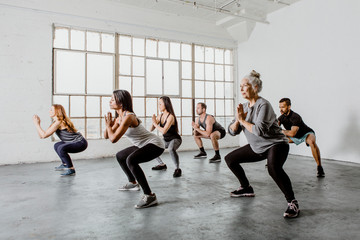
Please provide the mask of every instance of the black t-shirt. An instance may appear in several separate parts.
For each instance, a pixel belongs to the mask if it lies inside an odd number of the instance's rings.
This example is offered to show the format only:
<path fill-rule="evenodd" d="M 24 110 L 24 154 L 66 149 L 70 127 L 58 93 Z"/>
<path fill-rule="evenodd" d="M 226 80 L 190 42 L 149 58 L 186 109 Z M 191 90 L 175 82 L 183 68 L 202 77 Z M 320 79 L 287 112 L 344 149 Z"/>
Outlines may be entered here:
<path fill-rule="evenodd" d="M 285 129 L 290 131 L 292 126 L 296 126 L 300 128 L 299 129 L 294 137 L 296 138 L 300 138 L 304 136 L 306 133 L 310 132 L 314 132 L 314 130 L 313 130 L 304 123 L 300 115 L 290 110 L 290 113 L 287 115 L 284 114 L 279 117 L 278 120 L 280 123 L 280 124 L 284 125 Z"/>

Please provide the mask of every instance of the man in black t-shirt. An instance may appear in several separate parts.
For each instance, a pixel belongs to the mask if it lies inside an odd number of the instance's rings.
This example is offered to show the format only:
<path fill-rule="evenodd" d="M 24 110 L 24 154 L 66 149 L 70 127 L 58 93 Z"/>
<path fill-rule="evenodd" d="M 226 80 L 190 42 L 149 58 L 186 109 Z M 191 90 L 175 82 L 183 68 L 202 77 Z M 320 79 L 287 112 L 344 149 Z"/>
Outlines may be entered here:
<path fill-rule="evenodd" d="M 311 148 L 312 154 L 317 164 L 317 177 L 324 177 L 325 175 L 324 171 L 321 164 L 320 151 L 316 143 L 316 139 L 314 130 L 313 130 L 304 123 L 300 115 L 295 112 L 291 111 L 291 100 L 288 98 L 282 98 L 279 102 L 280 113 L 282 114 L 278 119 L 280 127 L 281 123 L 285 128 L 282 132 L 289 138 L 289 142 L 298 145 L 304 142 Z"/>

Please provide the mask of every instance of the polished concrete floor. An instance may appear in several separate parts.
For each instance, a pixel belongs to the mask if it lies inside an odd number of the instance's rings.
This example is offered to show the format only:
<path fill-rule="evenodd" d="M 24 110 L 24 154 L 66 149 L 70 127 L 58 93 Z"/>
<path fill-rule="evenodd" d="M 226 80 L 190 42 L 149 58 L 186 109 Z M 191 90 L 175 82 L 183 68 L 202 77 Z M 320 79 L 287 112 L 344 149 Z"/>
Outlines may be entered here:
<path fill-rule="evenodd" d="M 183 176 L 175 180 L 172 176 L 174 166 L 167 152 L 162 156 L 169 170 L 157 172 L 150 169 L 157 163 L 153 161 L 141 165 L 145 172 L 153 192 L 157 194 L 159 206 L 145 209 L 133 209 L 140 197 L 142 192 L 121 192 L 116 189 L 127 181 L 125 176 L 114 158 L 90 160 L 79 160 L 75 162 L 77 175 L 72 177 L 61 177 L 53 169 L 59 162 L 2 166 L 0 168 L 0 239 L 159 239 L 326 239 L 360 239 L 360 165 L 340 162 L 323 160 L 326 176 L 323 180 L 316 178 L 315 162 L 310 158 L 295 156 L 289 156 L 284 168 L 291 178 L 296 196 L 300 203 L 301 213 L 298 219 L 284 219 L 282 215 L 287 206 L 282 194 L 268 174 L 265 165 L 265 161 L 243 165 L 256 194 L 256 198 L 229 198 L 229 192 L 239 187 L 237 180 L 227 167 L 224 161 L 218 164 L 211 164 L 206 160 L 191 159 L 195 152 L 179 152 Z M 223 149 L 220 153 L 224 156 L 233 149 Z M 208 155 L 212 156 L 213 152 L 208 150 Z"/>

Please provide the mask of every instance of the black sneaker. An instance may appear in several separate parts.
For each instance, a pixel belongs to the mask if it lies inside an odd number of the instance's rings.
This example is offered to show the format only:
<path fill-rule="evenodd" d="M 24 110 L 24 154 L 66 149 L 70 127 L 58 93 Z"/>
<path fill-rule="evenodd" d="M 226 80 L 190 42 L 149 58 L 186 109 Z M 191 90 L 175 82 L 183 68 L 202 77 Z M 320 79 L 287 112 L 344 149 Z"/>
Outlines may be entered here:
<path fill-rule="evenodd" d="M 294 199 L 295 200 L 292 200 L 289 204 L 288 202 L 288 207 L 284 214 L 283 213 L 284 218 L 295 218 L 299 215 L 300 211 L 298 203 L 298 201 Z"/>
<path fill-rule="evenodd" d="M 162 165 L 158 165 L 154 167 L 152 167 L 152 170 L 166 170 L 167 168 L 166 164 Z"/>
<path fill-rule="evenodd" d="M 206 152 L 201 152 L 201 151 L 196 155 L 195 154 L 194 159 L 206 158 L 207 156 Z"/>
<path fill-rule="evenodd" d="M 239 189 L 232 192 L 230 194 L 231 197 L 253 197 L 255 196 L 253 188 L 250 186 L 249 186 L 245 188 L 240 187 Z"/>
<path fill-rule="evenodd" d="M 317 177 L 321 178 L 319 177 L 325 177 L 325 173 L 322 167 L 323 166 L 317 166 Z"/>
<path fill-rule="evenodd" d="M 176 169 L 173 174 L 173 176 L 174 178 L 179 177 L 182 175 L 182 171 L 179 167 L 179 169 Z"/>
<path fill-rule="evenodd" d="M 221 156 L 216 154 L 213 158 L 209 159 L 209 163 L 214 163 L 221 162 Z"/>

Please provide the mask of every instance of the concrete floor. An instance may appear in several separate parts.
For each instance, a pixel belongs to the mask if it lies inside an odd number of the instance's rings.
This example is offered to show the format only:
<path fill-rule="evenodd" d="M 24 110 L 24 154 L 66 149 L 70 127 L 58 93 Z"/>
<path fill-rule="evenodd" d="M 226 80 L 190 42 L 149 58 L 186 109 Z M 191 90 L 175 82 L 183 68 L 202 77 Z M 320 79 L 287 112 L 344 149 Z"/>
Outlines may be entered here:
<path fill-rule="evenodd" d="M 143 192 L 120 192 L 116 189 L 126 182 L 126 177 L 114 158 L 91 160 L 79 160 L 75 162 L 77 175 L 73 177 L 61 177 L 53 169 L 60 162 L 4 166 L 0 167 L 0 239 L 158 239 L 297 239 L 360 239 L 359 225 L 360 221 L 359 207 L 360 193 L 360 165 L 333 161 L 323 161 L 326 176 L 323 180 L 316 178 L 315 161 L 309 158 L 290 155 L 284 167 L 292 181 L 296 197 L 299 201 L 301 210 L 300 218 L 294 219 L 284 219 L 282 215 L 286 208 L 286 200 L 265 169 L 265 161 L 251 164 L 244 164 L 244 168 L 256 194 L 256 198 L 229 198 L 229 192 L 239 187 L 237 180 L 227 167 L 224 161 L 219 164 L 209 164 L 207 160 L 191 159 L 195 152 L 180 152 L 181 167 L 184 175 L 176 180 L 172 176 L 174 166 L 167 152 L 162 157 L 168 166 L 168 170 L 159 172 L 150 170 L 157 162 L 142 164 L 153 192 L 157 194 L 159 205 L 148 209 L 133 209 Z M 220 153 L 224 156 L 233 149 L 223 149 Z M 211 158 L 213 151 L 207 151 Z"/>

